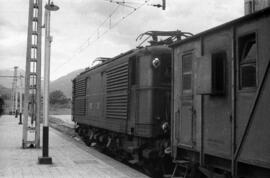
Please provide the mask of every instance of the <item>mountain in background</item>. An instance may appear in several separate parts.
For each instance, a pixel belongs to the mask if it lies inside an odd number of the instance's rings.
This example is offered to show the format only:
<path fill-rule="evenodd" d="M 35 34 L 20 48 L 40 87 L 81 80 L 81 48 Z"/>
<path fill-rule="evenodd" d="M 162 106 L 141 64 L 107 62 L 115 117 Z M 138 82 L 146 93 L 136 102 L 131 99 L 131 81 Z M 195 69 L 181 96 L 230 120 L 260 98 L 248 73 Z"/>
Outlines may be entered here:
<path fill-rule="evenodd" d="M 71 72 L 66 75 L 55 80 L 50 82 L 50 92 L 57 90 L 61 90 L 65 95 L 67 98 L 71 98 L 72 96 L 72 81 L 80 72 L 84 71 L 84 69 L 80 69 Z M 0 77 L 0 95 L 2 92 L 6 93 L 7 89 L 11 89 L 12 88 L 12 84 L 13 78 L 11 77 Z M 5 70 L 0 70 L 0 76 L 13 76 L 13 69 L 3 69 Z M 25 73 L 23 70 L 19 69 L 18 71 L 18 75 L 22 74 L 23 76 Z M 41 82 L 42 92 L 43 90 L 43 81 L 41 81 Z M 24 77 L 23 79 L 23 87 L 24 85 Z M 19 85 L 21 84 L 19 83 L 18 83 Z M 11 92 L 11 91 L 12 90 L 8 91 Z"/>
<path fill-rule="evenodd" d="M 78 69 L 80 70 L 76 70 L 70 73 L 69 73 L 66 75 L 55 80 L 50 83 L 50 92 L 57 90 L 61 90 L 65 95 L 67 98 L 71 98 L 72 96 L 72 81 L 77 75 L 83 71 L 85 70 L 83 69 Z"/>
<path fill-rule="evenodd" d="M 1 97 L 6 100 L 9 99 L 11 99 L 11 89 L 3 86 L 3 85 L 0 84 L 0 97 Z"/>

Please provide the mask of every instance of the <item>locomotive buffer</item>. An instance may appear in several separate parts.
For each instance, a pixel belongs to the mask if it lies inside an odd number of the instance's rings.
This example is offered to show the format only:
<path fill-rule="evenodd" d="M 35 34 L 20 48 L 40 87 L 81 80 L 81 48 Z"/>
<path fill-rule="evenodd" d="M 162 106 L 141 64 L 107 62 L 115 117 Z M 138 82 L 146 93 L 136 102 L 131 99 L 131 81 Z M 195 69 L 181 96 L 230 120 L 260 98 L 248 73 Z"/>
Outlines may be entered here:
<path fill-rule="evenodd" d="M 26 59 L 25 82 L 25 87 L 24 108 L 23 129 L 23 133 L 22 148 L 40 148 L 40 101 L 41 95 L 40 97 L 41 85 L 41 39 L 42 33 L 41 35 L 42 21 L 42 0 L 29 0 L 29 12 L 28 27 L 27 48 Z"/>

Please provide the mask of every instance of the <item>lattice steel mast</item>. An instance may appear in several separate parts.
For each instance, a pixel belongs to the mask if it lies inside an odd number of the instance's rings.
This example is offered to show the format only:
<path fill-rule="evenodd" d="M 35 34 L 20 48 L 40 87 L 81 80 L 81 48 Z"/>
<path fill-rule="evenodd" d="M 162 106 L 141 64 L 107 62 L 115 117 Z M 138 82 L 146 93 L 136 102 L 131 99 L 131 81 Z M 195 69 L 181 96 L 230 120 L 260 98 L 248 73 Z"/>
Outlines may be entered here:
<path fill-rule="evenodd" d="M 31 147 L 40 148 L 40 111 L 41 93 L 40 95 L 41 89 L 41 48 L 42 26 L 42 0 L 29 0 L 29 6 L 28 29 L 27 45 L 26 60 L 25 85 L 24 107 L 23 130 L 23 134 L 22 147 L 25 148 Z M 30 140 L 30 132 L 33 136 Z M 31 117 L 31 122 L 28 121 Z"/>

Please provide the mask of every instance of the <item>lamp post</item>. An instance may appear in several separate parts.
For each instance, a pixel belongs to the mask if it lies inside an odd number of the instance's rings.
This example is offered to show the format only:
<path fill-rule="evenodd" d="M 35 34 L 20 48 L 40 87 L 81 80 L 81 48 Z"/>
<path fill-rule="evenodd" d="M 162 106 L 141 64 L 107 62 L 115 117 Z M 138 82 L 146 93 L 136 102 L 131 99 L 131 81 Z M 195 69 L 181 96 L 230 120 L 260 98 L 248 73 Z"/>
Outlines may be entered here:
<path fill-rule="evenodd" d="M 48 2 L 45 6 L 45 53 L 44 60 L 45 58 L 44 67 L 44 88 L 43 101 L 44 105 L 43 110 L 43 140 L 42 153 L 42 157 L 38 157 L 39 164 L 52 164 L 52 159 L 49 155 L 49 129 L 48 125 L 49 105 L 49 91 L 50 71 L 50 53 L 52 38 L 50 35 L 50 11 L 56 11 L 60 8 L 59 7 L 55 5 L 49 0 L 48 1 Z"/>

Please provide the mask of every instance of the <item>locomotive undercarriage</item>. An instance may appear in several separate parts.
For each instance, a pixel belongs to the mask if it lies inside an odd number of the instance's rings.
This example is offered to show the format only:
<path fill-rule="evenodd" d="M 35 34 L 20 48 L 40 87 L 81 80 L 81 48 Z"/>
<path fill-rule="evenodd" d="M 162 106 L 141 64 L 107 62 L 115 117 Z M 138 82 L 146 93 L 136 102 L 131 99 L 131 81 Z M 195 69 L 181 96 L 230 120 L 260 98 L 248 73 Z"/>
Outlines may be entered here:
<path fill-rule="evenodd" d="M 76 131 L 85 143 L 88 146 L 93 147 L 99 151 L 115 159 L 143 172 L 152 177 L 158 178 L 162 178 L 166 174 L 171 174 L 173 169 L 173 165 L 170 151 L 169 138 L 161 137 L 149 139 L 150 138 L 145 138 L 119 133 L 85 125 L 78 124 L 76 130 Z"/>

